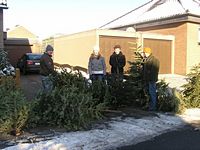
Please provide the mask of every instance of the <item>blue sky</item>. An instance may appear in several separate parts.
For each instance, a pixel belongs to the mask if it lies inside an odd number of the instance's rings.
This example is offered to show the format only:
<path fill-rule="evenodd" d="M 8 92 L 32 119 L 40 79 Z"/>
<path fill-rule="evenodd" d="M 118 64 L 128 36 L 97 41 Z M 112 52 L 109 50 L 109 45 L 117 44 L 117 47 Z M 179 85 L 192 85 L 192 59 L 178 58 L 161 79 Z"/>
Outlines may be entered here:
<path fill-rule="evenodd" d="M 65 34 L 69 34 L 82 31 L 93 29 L 98 27 L 125 13 L 151 0 L 7 0 L 9 9 L 4 11 L 4 29 L 8 28 L 12 29 L 16 25 L 21 25 L 25 27 L 38 36 L 42 39 L 52 35 L 60 33 Z"/>

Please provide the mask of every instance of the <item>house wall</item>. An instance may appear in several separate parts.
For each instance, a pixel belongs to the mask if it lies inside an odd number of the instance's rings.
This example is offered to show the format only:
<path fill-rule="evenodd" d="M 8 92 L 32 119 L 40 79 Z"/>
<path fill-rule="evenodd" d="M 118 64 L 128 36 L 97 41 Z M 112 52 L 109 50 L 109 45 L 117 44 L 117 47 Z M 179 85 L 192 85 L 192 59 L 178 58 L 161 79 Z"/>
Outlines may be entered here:
<path fill-rule="evenodd" d="M 15 67 L 17 66 L 17 62 L 19 58 L 21 58 L 23 54 L 28 53 L 32 53 L 32 48 L 33 46 L 28 39 L 22 39 L 18 40 L 20 39 L 14 40 L 8 39 L 4 41 L 4 47 L 6 48 L 4 48 L 8 53 L 8 57 L 11 64 Z"/>
<path fill-rule="evenodd" d="M 9 30 L 8 29 L 7 36 L 10 38 L 24 38 L 33 39 L 37 39 L 37 36 L 29 31 L 29 30 L 22 26 L 18 25 L 16 25 L 13 29 Z"/>
<path fill-rule="evenodd" d="M 54 57 L 53 55 L 54 62 L 61 64 L 68 64 L 72 66 L 80 66 L 86 68 L 88 68 L 88 64 L 89 58 L 92 52 L 94 45 L 98 45 L 97 40 L 96 30 L 91 30 L 93 31 L 84 32 L 76 34 L 59 37 L 58 37 L 54 39 Z"/>
<path fill-rule="evenodd" d="M 11 46 L 5 46 L 5 48 L 8 53 L 8 58 L 12 66 L 17 67 L 17 63 L 20 58 L 21 58 L 23 54 L 27 53 L 31 53 L 30 46 L 23 45 L 19 46 L 18 44 L 18 46 L 14 45 L 9 45 Z"/>
<path fill-rule="evenodd" d="M 172 67 L 172 40 L 168 40 L 156 39 L 145 38 L 144 41 L 144 47 L 150 47 L 152 50 L 152 52 L 155 57 L 159 59 L 160 63 L 160 67 L 159 72 L 161 74 L 171 74 L 173 72 Z"/>
<path fill-rule="evenodd" d="M 42 45 L 38 38 L 35 34 L 32 33 L 28 30 L 22 26 L 17 26 L 13 29 L 8 31 L 7 34 L 7 38 L 12 40 L 13 38 L 16 42 L 18 40 L 19 42 L 18 43 L 22 42 L 21 41 L 21 39 L 26 39 L 30 41 L 30 43 L 34 46 L 31 46 L 31 52 L 34 53 L 41 53 L 42 51 Z"/>
<path fill-rule="evenodd" d="M 130 65 L 129 64 L 128 62 L 130 61 L 131 63 L 134 59 L 134 49 L 133 51 L 132 47 L 136 48 L 137 47 L 137 41 L 136 37 L 132 37 L 114 36 L 109 36 L 101 35 L 99 38 L 99 43 L 101 50 L 101 52 L 105 59 L 107 68 L 107 72 L 110 72 L 111 70 L 111 66 L 109 64 L 109 60 L 111 55 L 114 51 L 113 47 L 118 44 L 121 46 L 122 52 L 125 56 L 126 58 L 126 62 L 125 71 L 129 70 Z M 136 45 L 131 44 L 130 42 L 135 43 Z"/>
<path fill-rule="evenodd" d="M 173 35 L 175 36 L 175 40 L 174 63 L 174 73 L 176 74 L 180 74 L 185 75 L 187 72 L 187 36 L 187 23 L 174 23 L 176 24 L 171 24 L 159 26 L 154 27 L 142 28 L 138 28 L 137 31 L 148 32 L 161 34 L 168 35 Z"/>
<path fill-rule="evenodd" d="M 130 66 L 128 62 L 134 60 L 134 50 L 136 50 L 138 46 L 147 46 L 152 48 L 154 52 L 156 57 L 160 60 L 161 67 L 160 68 L 160 73 L 174 73 L 174 60 L 171 58 L 174 58 L 174 36 L 168 35 L 169 36 L 164 35 L 145 33 L 128 32 L 116 30 L 91 30 L 93 31 L 88 31 L 71 35 L 68 35 L 54 38 L 54 54 L 53 58 L 55 63 L 62 64 L 67 64 L 73 66 L 78 66 L 88 68 L 88 64 L 89 58 L 92 52 L 94 45 L 99 45 L 100 49 L 100 53 L 104 56 L 106 63 L 107 68 L 107 72 L 110 72 L 111 66 L 109 65 L 109 61 L 110 55 L 114 52 L 113 47 L 117 44 L 121 45 L 123 54 L 126 56 L 126 60 L 127 62 L 125 67 L 125 71 L 129 70 Z"/>
<path fill-rule="evenodd" d="M 43 52 L 41 44 L 38 40 L 37 42 L 33 43 L 33 46 L 32 44 L 31 49 L 32 53 L 42 53 Z"/>
<path fill-rule="evenodd" d="M 196 64 L 200 63 L 200 46 L 198 42 L 199 42 L 198 35 L 199 37 L 198 33 L 199 35 L 198 31 L 200 26 L 199 24 L 189 23 L 187 23 L 187 68 L 186 72 L 189 73 L 191 68 L 195 65 L 198 65 Z"/>
<path fill-rule="evenodd" d="M 46 48 L 47 45 L 52 45 L 50 46 L 54 47 L 54 37 L 52 37 L 42 40 L 42 44 L 41 51 L 44 52 Z"/>
<path fill-rule="evenodd" d="M 8 53 L 8 58 L 12 66 L 17 67 L 17 63 L 20 58 L 21 58 L 23 54 L 27 53 L 31 53 L 31 50 L 29 45 L 5 45 L 5 48 Z"/>

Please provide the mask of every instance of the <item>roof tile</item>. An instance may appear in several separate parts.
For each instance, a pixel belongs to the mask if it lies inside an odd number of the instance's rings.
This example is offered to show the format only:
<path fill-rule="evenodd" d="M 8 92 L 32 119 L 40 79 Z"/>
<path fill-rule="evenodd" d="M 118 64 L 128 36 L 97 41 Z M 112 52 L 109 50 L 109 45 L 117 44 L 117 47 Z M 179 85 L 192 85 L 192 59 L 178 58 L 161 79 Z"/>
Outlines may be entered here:
<path fill-rule="evenodd" d="M 139 7 L 133 10 L 119 18 L 112 21 L 101 27 L 104 28 L 111 28 L 129 25 L 130 24 L 135 24 L 150 21 L 157 20 L 170 17 L 177 16 L 185 14 L 192 14 L 200 16 L 200 0 L 153 0 L 140 7 Z"/>

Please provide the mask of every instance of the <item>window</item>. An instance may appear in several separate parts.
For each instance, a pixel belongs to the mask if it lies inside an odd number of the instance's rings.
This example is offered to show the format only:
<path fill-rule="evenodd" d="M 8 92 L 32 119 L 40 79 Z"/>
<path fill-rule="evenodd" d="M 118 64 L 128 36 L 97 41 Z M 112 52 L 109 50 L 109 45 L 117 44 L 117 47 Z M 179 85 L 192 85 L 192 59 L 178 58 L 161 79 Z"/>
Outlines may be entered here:
<path fill-rule="evenodd" d="M 40 60 L 40 59 L 42 55 L 36 55 L 30 54 L 32 55 L 27 55 L 27 58 L 30 60 Z"/>

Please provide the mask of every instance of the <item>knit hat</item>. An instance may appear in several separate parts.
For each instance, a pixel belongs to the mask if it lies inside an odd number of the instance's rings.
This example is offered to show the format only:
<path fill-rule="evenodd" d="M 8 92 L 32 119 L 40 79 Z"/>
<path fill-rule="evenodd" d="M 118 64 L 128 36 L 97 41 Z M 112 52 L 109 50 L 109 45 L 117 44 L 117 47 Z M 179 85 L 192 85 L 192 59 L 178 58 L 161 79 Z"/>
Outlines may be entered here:
<path fill-rule="evenodd" d="M 150 54 L 152 53 L 152 52 L 151 48 L 147 47 L 145 47 L 143 52 Z"/>
<path fill-rule="evenodd" d="M 120 50 L 121 48 L 121 46 L 119 45 L 115 45 L 114 48 L 115 49 L 119 48 Z"/>
<path fill-rule="evenodd" d="M 51 45 L 47 45 L 46 48 L 46 52 L 49 51 L 53 51 L 54 50 L 52 46 Z"/>

